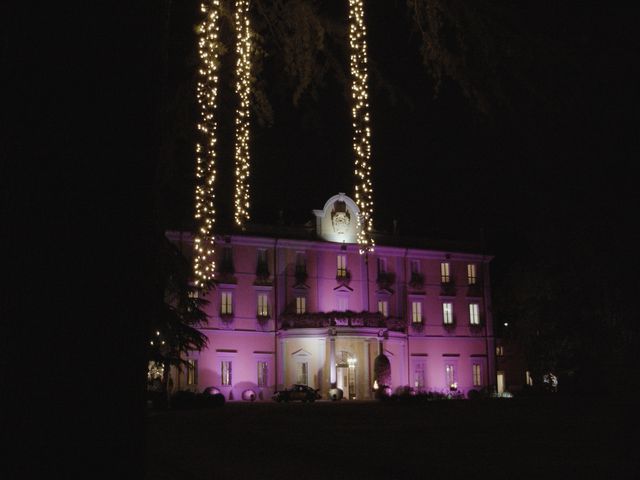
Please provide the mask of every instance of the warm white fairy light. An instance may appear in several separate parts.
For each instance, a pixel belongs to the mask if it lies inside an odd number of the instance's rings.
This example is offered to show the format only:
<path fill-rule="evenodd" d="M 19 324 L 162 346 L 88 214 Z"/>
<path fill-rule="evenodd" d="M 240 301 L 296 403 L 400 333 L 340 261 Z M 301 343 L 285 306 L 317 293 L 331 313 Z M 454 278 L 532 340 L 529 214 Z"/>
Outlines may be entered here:
<path fill-rule="evenodd" d="M 197 161 L 195 199 L 195 218 L 198 225 L 194 241 L 194 272 L 196 288 L 204 288 L 213 278 L 215 269 L 214 256 L 214 239 L 213 228 L 215 221 L 214 195 L 216 147 L 216 131 L 217 127 L 215 113 L 216 107 L 220 45 L 218 37 L 219 31 L 220 0 L 210 0 L 201 4 L 201 11 L 204 16 L 202 23 L 198 26 L 200 67 L 198 71 L 197 98 L 200 109 L 200 120 L 197 126 L 200 137 L 196 145 L 196 155 Z"/>
<path fill-rule="evenodd" d="M 250 105 L 249 101 L 250 91 L 250 77 L 251 73 L 250 52 L 251 45 L 250 36 L 250 25 L 248 13 L 249 7 L 249 0 L 235 0 L 235 9 L 236 47 L 237 58 L 236 71 L 236 92 L 239 97 L 239 106 L 236 111 L 235 122 L 235 212 L 234 216 L 236 225 L 241 227 L 250 219 L 249 210 L 250 202 L 249 190 L 250 158 L 249 148 L 250 130 Z"/>
<path fill-rule="evenodd" d="M 360 253 L 367 251 L 373 251 L 375 245 L 372 236 L 372 223 L 373 207 L 370 157 L 371 153 L 370 137 L 371 133 L 369 125 L 370 120 L 368 98 L 368 86 L 366 32 L 364 21 L 363 0 L 349 0 L 349 15 L 350 63 L 350 67 L 352 82 L 351 88 L 354 104 L 352 108 L 353 128 L 354 128 L 353 145 L 355 157 L 355 201 L 360 211 L 357 239 L 360 246 Z"/>

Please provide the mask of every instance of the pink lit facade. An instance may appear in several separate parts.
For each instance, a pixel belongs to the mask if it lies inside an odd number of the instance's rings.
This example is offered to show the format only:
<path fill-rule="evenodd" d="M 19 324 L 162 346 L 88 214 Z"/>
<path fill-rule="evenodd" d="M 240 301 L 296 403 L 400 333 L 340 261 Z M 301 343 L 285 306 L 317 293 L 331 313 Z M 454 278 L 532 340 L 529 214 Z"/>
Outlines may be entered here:
<path fill-rule="evenodd" d="M 492 258 L 474 253 L 411 247 L 399 237 L 377 238 L 376 250 L 367 256 L 359 254 L 356 241 L 358 210 L 353 201 L 343 193 L 329 199 L 322 210 L 315 210 L 315 228 L 302 228 L 297 232 L 274 229 L 270 234 L 251 232 L 217 238 L 216 287 L 207 294 L 209 323 L 200 330 L 209 338 L 208 349 L 190 355 L 192 368 L 174 378 L 174 389 L 202 391 L 208 387 L 215 387 L 229 400 L 242 400 L 249 391 L 255 392 L 256 399 L 269 400 L 274 391 L 298 382 L 317 388 L 325 399 L 332 387 L 342 389 L 345 399 L 373 399 L 377 381 L 374 365 L 377 356 L 385 355 L 391 366 L 389 385 L 393 391 L 406 386 L 423 391 L 450 391 L 454 388 L 463 393 L 496 384 L 495 359 L 488 263 Z M 192 251 L 192 236 L 183 232 L 170 232 L 166 235 L 187 255 Z"/>

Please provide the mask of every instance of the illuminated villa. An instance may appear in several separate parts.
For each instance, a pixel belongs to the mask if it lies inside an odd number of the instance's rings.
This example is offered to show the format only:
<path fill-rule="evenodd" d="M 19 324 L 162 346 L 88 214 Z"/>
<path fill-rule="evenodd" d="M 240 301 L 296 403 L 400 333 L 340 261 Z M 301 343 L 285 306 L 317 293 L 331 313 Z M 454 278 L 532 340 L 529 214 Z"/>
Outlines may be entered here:
<path fill-rule="evenodd" d="M 314 210 L 315 221 L 299 228 L 287 227 L 258 228 L 248 224 L 243 234 L 216 235 L 215 266 L 215 287 L 207 293 L 209 321 L 201 330 L 209 339 L 208 348 L 189 357 L 189 368 L 173 378 L 174 390 L 219 391 L 229 400 L 270 400 L 274 391 L 296 384 L 304 384 L 320 390 L 323 399 L 330 399 L 339 388 L 345 399 L 373 399 L 377 389 L 389 387 L 393 392 L 410 385 L 415 391 L 459 392 L 466 395 L 470 390 L 498 384 L 499 392 L 505 379 L 496 376 L 488 265 L 492 257 L 470 251 L 462 246 L 440 245 L 393 235 L 374 235 L 376 246 L 372 253 L 360 254 L 357 239 L 359 209 L 352 199 L 341 193 L 330 198 L 321 210 Z M 182 232 L 170 232 L 166 235 L 188 257 L 193 252 L 193 235 Z"/>

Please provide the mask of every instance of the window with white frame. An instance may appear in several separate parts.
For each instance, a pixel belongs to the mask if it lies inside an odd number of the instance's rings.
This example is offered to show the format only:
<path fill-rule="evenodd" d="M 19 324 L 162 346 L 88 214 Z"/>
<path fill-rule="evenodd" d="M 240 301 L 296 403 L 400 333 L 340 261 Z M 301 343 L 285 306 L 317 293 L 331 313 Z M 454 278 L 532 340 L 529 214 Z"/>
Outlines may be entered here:
<path fill-rule="evenodd" d="M 193 385 L 197 384 L 197 360 L 193 359 L 189 359 L 188 361 L 187 359 L 187 384 L 189 385 Z"/>
<path fill-rule="evenodd" d="M 306 297 L 302 296 L 297 296 L 296 299 L 296 313 L 298 314 L 302 314 L 306 313 Z"/>
<path fill-rule="evenodd" d="M 412 304 L 412 323 L 415 324 L 421 324 L 423 320 L 422 317 L 422 302 L 418 301 L 413 301 Z"/>
<path fill-rule="evenodd" d="M 449 262 L 443 262 L 440 264 L 441 282 L 442 283 L 448 283 L 451 281 L 450 272 L 450 266 Z"/>
<path fill-rule="evenodd" d="M 257 315 L 260 317 L 269 317 L 268 295 L 265 293 L 259 293 L 257 299 Z"/>
<path fill-rule="evenodd" d="M 456 389 L 457 387 L 455 367 L 453 363 L 449 363 L 445 364 L 445 373 L 446 383 L 448 387 L 452 389 Z"/>
<path fill-rule="evenodd" d="M 388 300 L 384 300 L 380 299 L 382 300 L 378 300 L 378 310 L 384 317 L 388 317 Z"/>
<path fill-rule="evenodd" d="M 470 285 L 474 285 L 477 283 L 476 266 L 475 264 L 468 264 L 467 267 L 467 274 L 468 284 Z"/>
<path fill-rule="evenodd" d="M 445 302 L 442 304 L 443 316 L 443 323 L 446 325 L 452 325 L 453 323 L 453 307 L 451 302 Z"/>
<path fill-rule="evenodd" d="M 480 325 L 479 304 L 477 303 L 470 303 L 469 306 L 469 312 L 470 324 L 473 325 Z"/>
<path fill-rule="evenodd" d="M 297 364 L 297 382 L 295 383 L 302 385 L 308 385 L 308 363 L 306 362 L 301 362 Z"/>
<path fill-rule="evenodd" d="M 221 382 L 223 386 L 227 386 L 232 385 L 232 361 L 221 361 Z"/>
<path fill-rule="evenodd" d="M 337 277 L 346 277 L 347 273 L 346 255 L 344 254 L 340 254 L 338 255 L 337 256 Z"/>
<path fill-rule="evenodd" d="M 233 314 L 233 301 L 232 292 L 221 292 L 220 313 L 223 315 L 229 315 Z"/>
<path fill-rule="evenodd" d="M 257 381 L 258 387 L 266 387 L 268 384 L 268 366 L 266 361 L 257 361 Z"/>
<path fill-rule="evenodd" d="M 473 386 L 481 386 L 482 384 L 481 365 L 479 364 L 473 364 L 472 368 Z"/>

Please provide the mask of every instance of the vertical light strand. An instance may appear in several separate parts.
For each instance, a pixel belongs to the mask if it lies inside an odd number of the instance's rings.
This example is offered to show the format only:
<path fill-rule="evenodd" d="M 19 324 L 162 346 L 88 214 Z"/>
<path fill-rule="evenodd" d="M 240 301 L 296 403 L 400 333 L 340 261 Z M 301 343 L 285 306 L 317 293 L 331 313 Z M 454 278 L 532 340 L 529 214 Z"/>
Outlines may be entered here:
<path fill-rule="evenodd" d="M 196 146 L 195 218 L 197 226 L 194 242 L 194 273 L 196 288 L 205 289 L 214 277 L 215 268 L 214 253 L 215 242 L 213 229 L 215 221 L 214 186 L 216 175 L 215 163 L 217 137 L 216 106 L 220 49 L 219 32 L 220 0 L 210 0 L 206 3 L 202 3 L 200 8 L 204 18 L 197 30 L 200 65 L 198 70 L 197 97 L 200 113 L 200 119 L 197 125 L 198 139 Z"/>
<path fill-rule="evenodd" d="M 239 97 L 239 105 L 236 111 L 235 122 L 235 208 L 234 218 L 236 225 L 242 227 L 250 218 L 249 210 L 250 202 L 249 188 L 250 160 L 249 144 L 250 136 L 250 79 L 251 71 L 250 54 L 251 42 L 250 37 L 249 0 L 235 0 L 235 7 L 236 51 L 237 55 L 236 72 L 236 92 Z"/>
<path fill-rule="evenodd" d="M 355 160 L 355 201 L 360 211 L 357 239 L 360 246 L 360 253 L 373 251 L 375 245 L 372 237 L 373 209 L 371 171 L 371 150 L 370 139 L 371 133 L 369 125 L 370 117 L 368 99 L 368 84 L 367 61 L 366 30 L 364 23 L 364 17 L 363 0 L 349 0 L 349 31 L 350 53 L 351 89 L 353 99 L 352 116 L 354 132 L 353 137 L 353 144 Z"/>

